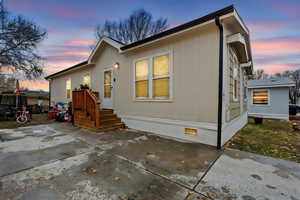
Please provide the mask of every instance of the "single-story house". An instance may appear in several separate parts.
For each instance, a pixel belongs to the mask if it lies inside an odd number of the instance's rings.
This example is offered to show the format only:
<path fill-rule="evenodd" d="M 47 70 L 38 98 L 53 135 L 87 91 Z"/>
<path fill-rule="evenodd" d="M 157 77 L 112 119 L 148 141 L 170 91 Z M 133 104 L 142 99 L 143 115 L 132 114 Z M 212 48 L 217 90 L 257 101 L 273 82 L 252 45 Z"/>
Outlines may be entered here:
<path fill-rule="evenodd" d="M 3 91 L 4 93 L 7 92 L 14 92 L 16 89 L 16 79 L 12 77 L 10 77 L 6 74 L 1 74 L 0 72 L 0 95 Z"/>
<path fill-rule="evenodd" d="M 125 44 L 104 36 L 97 44 L 86 61 L 48 76 L 46 78 L 50 83 L 50 102 L 68 102 L 73 100 L 75 110 L 80 109 L 81 101 L 78 90 L 81 84 L 88 85 L 91 90 L 99 94 L 101 114 L 109 109 L 130 128 L 151 132 L 170 137 L 217 146 L 219 148 L 247 123 L 246 76 L 252 74 L 252 59 L 249 35 L 249 31 L 233 5 L 220 10 L 136 42 Z M 95 97 L 88 90 L 85 94 L 92 102 Z M 97 113 L 89 118 L 96 120 Z M 81 117 L 78 121 L 83 120 L 83 113 L 79 113 Z"/>
<path fill-rule="evenodd" d="M 270 78 L 272 79 L 254 80 L 247 80 L 248 94 L 248 112 L 250 117 L 261 118 L 275 119 L 279 119 L 288 120 L 289 118 L 289 91 L 290 87 L 295 87 L 295 82 L 287 78 Z"/>
<path fill-rule="evenodd" d="M 49 109 L 49 92 L 41 91 L 26 90 L 22 92 L 27 96 L 27 104 L 34 107 L 33 109 L 37 111 L 35 112 L 39 112 L 37 110 L 41 111 L 41 112 L 50 110 Z"/>

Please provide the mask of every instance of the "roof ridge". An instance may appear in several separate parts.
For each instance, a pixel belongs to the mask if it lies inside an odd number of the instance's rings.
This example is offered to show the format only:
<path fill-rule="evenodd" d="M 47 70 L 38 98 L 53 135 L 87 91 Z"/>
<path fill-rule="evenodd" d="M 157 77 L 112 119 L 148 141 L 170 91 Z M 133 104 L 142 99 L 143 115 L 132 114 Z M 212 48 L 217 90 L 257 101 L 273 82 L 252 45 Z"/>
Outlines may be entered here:
<path fill-rule="evenodd" d="M 123 45 L 125 46 L 121 47 L 121 50 L 126 50 L 131 48 L 153 40 L 158 39 L 167 35 L 168 35 L 187 29 L 196 25 L 201 24 L 205 22 L 215 18 L 215 17 L 219 17 L 235 11 L 235 8 L 233 4 L 231 4 L 231 5 L 216 11 L 208 14 L 201 17 L 187 22 L 161 32 L 141 40 L 136 41 L 127 45 Z"/>

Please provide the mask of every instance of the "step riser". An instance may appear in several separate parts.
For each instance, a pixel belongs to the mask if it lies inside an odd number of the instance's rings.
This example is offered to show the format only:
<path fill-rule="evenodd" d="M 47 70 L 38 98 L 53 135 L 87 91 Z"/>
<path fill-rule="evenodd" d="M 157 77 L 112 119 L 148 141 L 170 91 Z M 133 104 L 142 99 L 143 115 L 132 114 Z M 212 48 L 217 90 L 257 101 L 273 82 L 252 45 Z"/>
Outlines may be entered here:
<path fill-rule="evenodd" d="M 74 124 L 80 127 L 83 127 L 91 130 L 98 131 L 102 131 L 100 132 L 106 131 L 110 131 L 124 128 L 126 127 L 125 125 L 119 117 L 115 114 L 114 114 L 113 110 L 101 110 L 100 113 L 100 127 L 98 128 L 97 129 L 95 121 L 92 121 L 90 116 L 86 115 L 87 114 L 81 111 L 77 110 L 73 112 L 74 113 L 76 117 L 74 119 Z"/>

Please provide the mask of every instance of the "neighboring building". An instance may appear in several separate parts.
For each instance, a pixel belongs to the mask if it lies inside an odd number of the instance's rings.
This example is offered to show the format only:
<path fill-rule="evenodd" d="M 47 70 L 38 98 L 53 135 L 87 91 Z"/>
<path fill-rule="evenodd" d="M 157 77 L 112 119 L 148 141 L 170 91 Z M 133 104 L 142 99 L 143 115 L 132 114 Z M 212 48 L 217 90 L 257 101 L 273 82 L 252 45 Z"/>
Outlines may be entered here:
<path fill-rule="evenodd" d="M 14 92 L 16 88 L 16 80 L 15 78 L 7 77 L 8 76 L 4 74 L 0 74 L 0 93 L 3 92 Z"/>
<path fill-rule="evenodd" d="M 86 61 L 46 77 L 50 84 L 51 103 L 72 101 L 72 90 L 80 88 L 80 84 L 86 84 L 94 91 L 99 92 L 100 96 L 102 109 L 112 109 L 126 124 L 130 128 L 152 132 L 171 137 L 218 146 L 219 147 L 227 141 L 241 128 L 247 123 L 247 101 L 245 91 L 245 83 L 246 75 L 252 74 L 252 60 L 249 37 L 249 31 L 233 6 L 223 9 L 142 40 L 126 45 L 106 37 L 100 40 Z"/>
<path fill-rule="evenodd" d="M 290 87 L 294 87 L 295 85 L 294 81 L 286 78 L 283 79 L 273 78 L 272 79 L 256 80 L 251 80 L 247 81 L 248 93 L 248 112 L 250 117 L 263 118 L 276 119 L 280 119 L 289 120 L 289 91 Z"/>
<path fill-rule="evenodd" d="M 47 111 L 49 106 L 49 92 L 41 91 L 32 91 L 28 90 L 30 91 L 26 91 L 22 92 L 27 96 L 27 104 L 29 105 L 38 107 L 42 109 L 42 111 Z"/>

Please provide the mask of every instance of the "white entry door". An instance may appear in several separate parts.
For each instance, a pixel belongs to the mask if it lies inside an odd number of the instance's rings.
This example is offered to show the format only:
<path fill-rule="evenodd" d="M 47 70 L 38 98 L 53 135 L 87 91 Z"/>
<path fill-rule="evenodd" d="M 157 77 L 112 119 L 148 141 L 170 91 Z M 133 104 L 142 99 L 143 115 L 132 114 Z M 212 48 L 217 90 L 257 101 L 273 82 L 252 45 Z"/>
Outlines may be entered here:
<path fill-rule="evenodd" d="M 103 81 L 104 79 L 103 86 L 103 93 L 102 108 L 107 109 L 113 109 L 113 96 L 114 92 L 113 91 L 114 85 L 113 68 L 108 68 L 110 69 L 105 69 L 103 73 Z"/>

